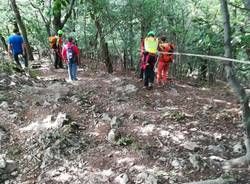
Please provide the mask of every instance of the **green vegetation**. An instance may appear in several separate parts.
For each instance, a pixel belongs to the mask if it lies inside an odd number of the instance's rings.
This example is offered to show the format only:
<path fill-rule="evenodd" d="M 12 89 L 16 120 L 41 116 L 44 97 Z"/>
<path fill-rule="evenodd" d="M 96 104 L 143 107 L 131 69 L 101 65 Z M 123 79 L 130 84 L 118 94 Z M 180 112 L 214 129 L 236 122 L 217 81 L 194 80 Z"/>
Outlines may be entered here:
<path fill-rule="evenodd" d="M 28 1 L 16 2 L 20 12 L 19 12 L 27 31 L 27 36 L 33 49 L 37 51 L 44 50 L 49 48 L 48 37 L 56 33 L 58 29 L 63 29 L 65 36 L 69 35 L 73 35 L 77 40 L 79 47 L 83 50 L 85 55 L 91 55 L 95 58 L 102 58 L 106 65 L 109 72 L 113 72 L 112 65 L 120 66 L 125 70 L 134 68 L 138 66 L 139 56 L 138 51 L 141 37 L 145 37 L 148 31 L 154 30 L 157 36 L 166 35 L 168 41 L 174 43 L 177 47 L 178 52 L 194 53 L 199 54 L 219 56 L 223 56 L 224 52 L 222 14 L 220 10 L 220 1 L 208 0 L 170 0 L 166 1 L 158 0 L 119 0 L 115 1 L 107 0 L 71 0 L 57 1 L 59 0 L 47 1 L 36 0 Z M 249 44 L 250 36 L 249 16 L 248 4 L 249 0 L 232 0 L 229 4 L 232 37 L 233 57 L 242 60 L 249 60 L 250 54 Z M 217 79 L 224 79 L 224 68 L 222 62 L 211 59 L 204 59 L 196 57 L 190 57 L 182 56 L 175 58 L 176 62 L 176 71 L 173 72 L 176 78 L 182 78 L 190 74 L 197 75 L 198 80 L 208 82 L 211 84 Z M 0 19 L 1 25 L 0 29 L 1 37 L 6 39 L 16 25 L 16 20 L 9 1 L 0 0 L 0 4 L 1 14 Z M 247 84 L 250 78 L 249 65 L 235 64 L 237 71 L 237 75 L 241 81 Z"/>

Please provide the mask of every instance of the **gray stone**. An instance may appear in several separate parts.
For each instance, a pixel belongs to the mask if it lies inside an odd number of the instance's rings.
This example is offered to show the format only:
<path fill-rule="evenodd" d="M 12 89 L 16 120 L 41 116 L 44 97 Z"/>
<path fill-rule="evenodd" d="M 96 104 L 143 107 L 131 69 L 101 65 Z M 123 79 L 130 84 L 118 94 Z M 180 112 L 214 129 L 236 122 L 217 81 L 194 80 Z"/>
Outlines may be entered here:
<path fill-rule="evenodd" d="M 7 160 L 6 163 L 6 170 L 10 173 L 16 170 L 17 170 L 17 163 L 16 162 L 11 160 Z"/>
<path fill-rule="evenodd" d="M 226 160 L 222 158 L 217 156 L 211 156 L 208 158 L 212 161 L 219 162 L 224 162 Z"/>
<path fill-rule="evenodd" d="M 197 169 L 201 168 L 198 166 L 200 165 L 200 161 L 201 159 L 199 155 L 195 154 L 189 153 L 189 160 L 193 167 L 193 168 Z"/>
<path fill-rule="evenodd" d="M 171 163 L 171 164 L 175 169 L 179 169 L 181 167 L 181 163 L 176 159 L 174 159 Z"/>
<path fill-rule="evenodd" d="M 139 174 L 138 174 L 136 178 L 136 183 L 149 184 L 157 184 L 158 182 L 158 181 L 154 175 L 150 173 L 144 172 Z"/>
<path fill-rule="evenodd" d="M 214 153 L 222 153 L 226 150 L 225 149 L 224 145 L 220 144 L 215 146 L 213 145 L 208 146 L 208 150 Z"/>
<path fill-rule="evenodd" d="M 102 119 L 103 121 L 107 121 L 107 122 L 111 121 L 111 119 L 107 113 L 103 113 L 102 115 Z"/>
<path fill-rule="evenodd" d="M 44 101 L 43 106 L 44 107 L 50 107 L 51 105 L 48 101 Z"/>
<path fill-rule="evenodd" d="M 5 109 L 3 110 L 8 110 L 9 104 L 8 106 L 8 102 L 4 101 L 0 104 L 0 108 Z"/>
<path fill-rule="evenodd" d="M 62 113 L 60 111 L 54 121 L 52 120 L 54 119 L 52 115 L 47 116 L 42 122 L 39 121 L 33 122 L 29 125 L 25 127 L 20 129 L 22 131 L 36 131 L 52 129 L 56 129 L 60 128 L 64 125 L 69 121 L 68 117 L 66 113 Z"/>
<path fill-rule="evenodd" d="M 111 121 L 110 124 L 112 129 L 117 128 L 119 128 L 120 127 L 122 123 L 120 119 L 118 117 L 114 116 Z"/>
<path fill-rule="evenodd" d="M 115 178 L 114 182 L 117 184 L 127 184 L 129 180 L 128 176 L 125 172 L 124 174 L 121 174 Z"/>
<path fill-rule="evenodd" d="M 198 149 L 199 149 L 199 145 L 194 142 L 188 141 L 180 145 L 182 146 L 186 149 L 191 150 L 189 151 L 194 151 Z"/>
<path fill-rule="evenodd" d="M 137 91 L 138 89 L 135 85 L 129 84 L 128 85 L 116 88 L 116 91 L 121 91 L 126 94 L 129 94 Z"/>
<path fill-rule="evenodd" d="M 24 106 L 21 102 L 15 101 L 13 104 L 14 106 L 19 107 L 23 107 Z"/>
<path fill-rule="evenodd" d="M 14 171 L 17 171 L 17 164 L 16 162 L 11 160 L 7 160 L 5 159 L 5 155 L 0 155 L 0 183 L 4 182 L 4 181 L 8 180 L 14 176 L 17 176 L 18 173 Z"/>
<path fill-rule="evenodd" d="M 6 164 L 5 155 L 0 155 L 0 169 L 4 169 L 6 166 Z"/>
<path fill-rule="evenodd" d="M 241 142 L 238 142 L 237 144 L 233 146 L 233 152 L 236 153 L 240 154 L 244 153 L 243 144 L 242 146 Z"/>
<path fill-rule="evenodd" d="M 214 136 L 215 141 L 219 141 L 222 140 L 222 136 L 223 137 L 221 133 L 214 133 L 213 138 Z"/>
<path fill-rule="evenodd" d="M 114 143 L 115 143 L 117 135 L 116 134 L 116 129 L 111 129 L 108 134 L 108 137 L 107 138 L 109 142 Z"/>

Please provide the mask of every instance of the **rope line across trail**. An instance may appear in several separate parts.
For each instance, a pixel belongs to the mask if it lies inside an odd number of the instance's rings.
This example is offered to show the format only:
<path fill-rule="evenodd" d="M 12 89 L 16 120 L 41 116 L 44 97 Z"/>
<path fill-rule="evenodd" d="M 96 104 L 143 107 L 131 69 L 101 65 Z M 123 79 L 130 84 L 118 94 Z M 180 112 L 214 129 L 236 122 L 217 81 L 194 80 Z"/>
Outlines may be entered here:
<path fill-rule="evenodd" d="M 159 52 L 157 53 L 164 54 L 171 54 L 175 55 L 192 56 L 197 57 L 210 59 L 214 59 L 222 61 L 230 61 L 238 63 L 249 64 L 250 66 L 250 61 L 248 61 L 233 59 L 224 57 L 216 56 L 205 55 L 197 54 L 183 53 L 175 52 L 171 53 L 167 52 Z"/>

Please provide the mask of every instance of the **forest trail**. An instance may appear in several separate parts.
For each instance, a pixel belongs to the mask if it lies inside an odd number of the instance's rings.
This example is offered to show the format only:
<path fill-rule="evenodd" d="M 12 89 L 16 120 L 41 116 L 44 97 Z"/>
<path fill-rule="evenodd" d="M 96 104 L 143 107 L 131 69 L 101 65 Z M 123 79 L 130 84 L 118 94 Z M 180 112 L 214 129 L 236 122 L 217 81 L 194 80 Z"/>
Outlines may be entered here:
<path fill-rule="evenodd" d="M 18 171 L 10 182 L 27 184 L 36 183 L 84 183 L 88 184 L 129 183 L 182 183 L 207 179 L 211 176 L 218 177 L 226 175 L 220 166 L 221 160 L 237 157 L 245 153 L 243 145 L 239 140 L 243 140 L 244 130 L 239 115 L 239 105 L 227 86 L 216 86 L 208 88 L 197 85 L 194 81 L 175 81 L 175 86 L 171 88 L 155 88 L 151 90 L 142 89 L 143 84 L 133 75 L 109 74 L 102 72 L 93 72 L 82 68 L 79 72 L 79 80 L 75 82 L 66 82 L 67 71 L 62 69 L 52 71 L 45 67 L 39 70 L 43 72 L 39 79 L 32 79 L 25 76 L 18 78 L 5 76 L 9 88 L 1 91 L 6 100 L 1 100 L 1 116 L 3 120 L 0 127 L 0 133 L 1 149 L 5 149 L 8 158 L 18 163 Z M 247 184 L 250 179 L 248 175 L 249 168 L 230 171 L 237 180 L 237 184 Z"/>

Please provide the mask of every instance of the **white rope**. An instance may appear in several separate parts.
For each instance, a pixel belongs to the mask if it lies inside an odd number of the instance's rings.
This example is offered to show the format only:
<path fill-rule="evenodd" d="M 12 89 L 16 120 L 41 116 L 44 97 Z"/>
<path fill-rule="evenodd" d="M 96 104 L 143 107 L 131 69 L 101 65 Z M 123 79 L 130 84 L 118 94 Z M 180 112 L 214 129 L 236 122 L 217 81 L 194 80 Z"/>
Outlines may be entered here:
<path fill-rule="evenodd" d="M 212 59 L 224 61 L 230 61 L 238 63 L 249 64 L 250 64 L 250 61 L 239 60 L 235 59 L 227 58 L 218 56 L 202 55 L 198 54 L 182 53 L 175 52 L 171 53 L 167 52 L 159 52 L 157 53 L 164 54 L 170 54 L 177 55 L 190 56 L 199 57 L 203 58 Z"/>

